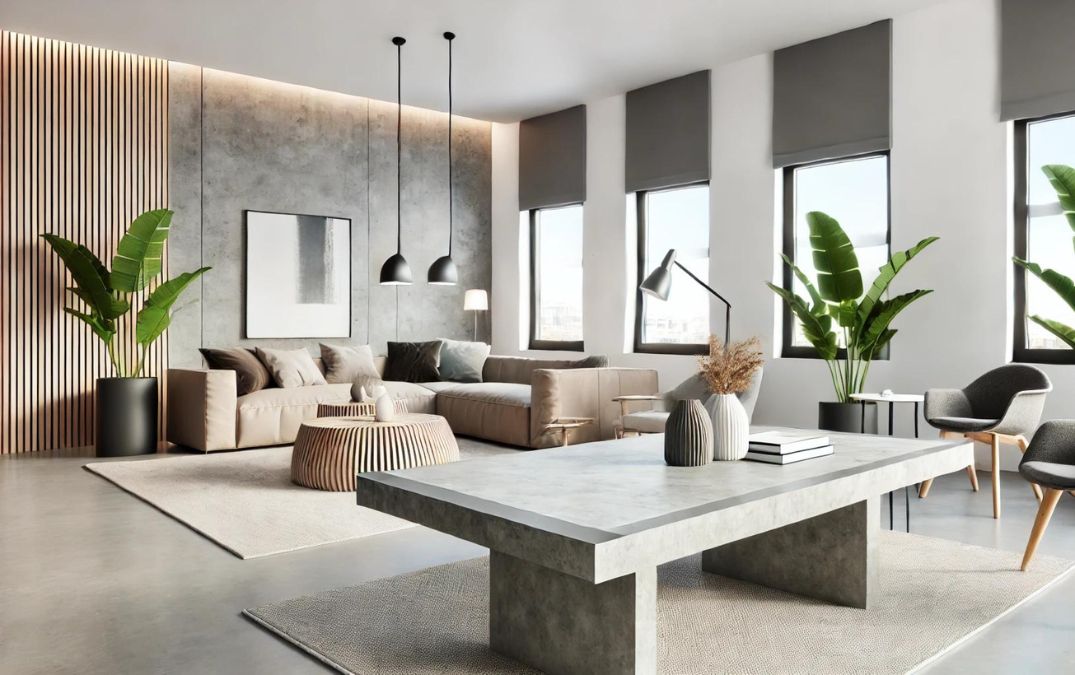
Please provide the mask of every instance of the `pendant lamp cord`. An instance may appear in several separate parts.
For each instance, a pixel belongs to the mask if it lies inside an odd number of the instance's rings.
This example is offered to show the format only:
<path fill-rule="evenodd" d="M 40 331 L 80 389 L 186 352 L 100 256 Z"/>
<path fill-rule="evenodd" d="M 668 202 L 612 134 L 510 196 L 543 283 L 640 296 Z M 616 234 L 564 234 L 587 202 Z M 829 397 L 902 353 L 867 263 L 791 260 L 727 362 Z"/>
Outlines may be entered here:
<path fill-rule="evenodd" d="M 398 38 L 396 42 L 397 48 L 397 254 L 401 252 L 401 151 L 402 105 L 401 82 L 401 52 L 404 41 Z"/>
<path fill-rule="evenodd" d="M 446 32 L 445 36 L 449 44 L 448 67 L 448 154 L 449 198 L 449 244 L 448 255 L 451 256 L 452 252 L 453 228 L 454 195 L 453 194 L 454 183 L 453 178 L 452 145 L 452 114 L 453 108 L 452 85 L 452 42 L 454 35 Z"/>

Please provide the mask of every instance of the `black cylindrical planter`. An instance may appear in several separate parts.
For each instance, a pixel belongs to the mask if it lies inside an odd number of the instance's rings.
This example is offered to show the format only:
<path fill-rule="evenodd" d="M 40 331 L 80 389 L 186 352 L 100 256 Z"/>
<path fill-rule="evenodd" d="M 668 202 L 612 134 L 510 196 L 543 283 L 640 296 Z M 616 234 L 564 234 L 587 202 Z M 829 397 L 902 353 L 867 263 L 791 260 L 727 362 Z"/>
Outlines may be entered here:
<path fill-rule="evenodd" d="M 818 429 L 842 432 L 878 434 L 878 416 L 876 403 L 865 403 L 865 411 L 862 403 L 818 402 Z"/>
<path fill-rule="evenodd" d="M 100 457 L 124 456 L 153 453 L 157 450 L 158 400 L 157 378 L 101 378 L 97 380 L 96 403 L 96 454 Z"/>

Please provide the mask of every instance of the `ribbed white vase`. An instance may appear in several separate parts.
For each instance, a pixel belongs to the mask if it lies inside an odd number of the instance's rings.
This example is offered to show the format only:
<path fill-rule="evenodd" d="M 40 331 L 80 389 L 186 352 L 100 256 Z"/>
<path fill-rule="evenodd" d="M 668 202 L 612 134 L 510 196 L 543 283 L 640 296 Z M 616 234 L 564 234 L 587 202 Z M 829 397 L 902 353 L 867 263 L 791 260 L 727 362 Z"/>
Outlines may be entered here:
<path fill-rule="evenodd" d="M 706 402 L 705 407 L 713 422 L 714 460 L 738 460 L 744 458 L 748 452 L 749 419 L 743 406 L 735 394 L 713 394 Z"/>

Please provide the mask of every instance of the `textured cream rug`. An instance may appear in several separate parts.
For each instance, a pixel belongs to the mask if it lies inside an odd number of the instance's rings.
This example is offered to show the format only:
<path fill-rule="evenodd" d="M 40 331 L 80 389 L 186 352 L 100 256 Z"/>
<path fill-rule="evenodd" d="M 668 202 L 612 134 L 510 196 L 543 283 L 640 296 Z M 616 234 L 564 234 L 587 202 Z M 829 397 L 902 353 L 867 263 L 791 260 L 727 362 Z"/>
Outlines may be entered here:
<path fill-rule="evenodd" d="M 290 481 L 291 446 L 230 452 L 91 463 L 84 467 L 152 505 L 241 558 L 256 558 L 413 527 L 412 523 L 356 505 L 354 492 L 334 493 L 300 487 Z M 499 445 L 459 438 L 462 460 L 482 455 L 519 452 Z"/>
<path fill-rule="evenodd" d="M 663 673 L 905 673 L 945 651 L 1058 579 L 1071 568 L 1072 562 L 1043 556 L 1036 558 L 1029 573 L 1018 572 L 1020 554 L 902 533 L 881 532 L 880 585 L 875 609 L 863 610 L 835 606 L 747 583 L 701 572 L 699 555 L 660 567 L 658 599 L 658 670 Z M 254 621 L 342 672 L 370 674 L 452 673 L 533 673 L 513 660 L 492 653 L 487 647 L 488 559 L 484 557 L 243 611 Z"/>

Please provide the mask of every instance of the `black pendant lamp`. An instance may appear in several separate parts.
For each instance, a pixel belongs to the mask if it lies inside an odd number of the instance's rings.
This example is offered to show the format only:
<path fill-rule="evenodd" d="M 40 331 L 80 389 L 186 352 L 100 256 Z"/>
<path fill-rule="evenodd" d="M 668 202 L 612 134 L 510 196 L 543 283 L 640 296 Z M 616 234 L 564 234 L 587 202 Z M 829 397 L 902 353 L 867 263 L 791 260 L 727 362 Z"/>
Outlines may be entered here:
<path fill-rule="evenodd" d="M 428 271 L 427 280 L 429 284 L 440 285 L 456 285 L 458 281 L 458 270 L 451 256 L 453 228 L 453 191 L 452 168 L 452 41 L 456 35 L 451 32 L 446 32 L 442 35 L 448 42 L 448 167 L 449 189 L 449 238 L 448 255 L 438 258 L 431 266 Z"/>
<path fill-rule="evenodd" d="M 392 42 L 397 48 L 397 197 L 397 252 L 385 261 L 380 271 L 380 285 L 410 285 L 412 281 L 412 275 L 409 265 L 401 252 L 401 137 L 402 115 L 401 88 L 401 47 L 407 41 L 401 37 L 393 37 Z"/>

